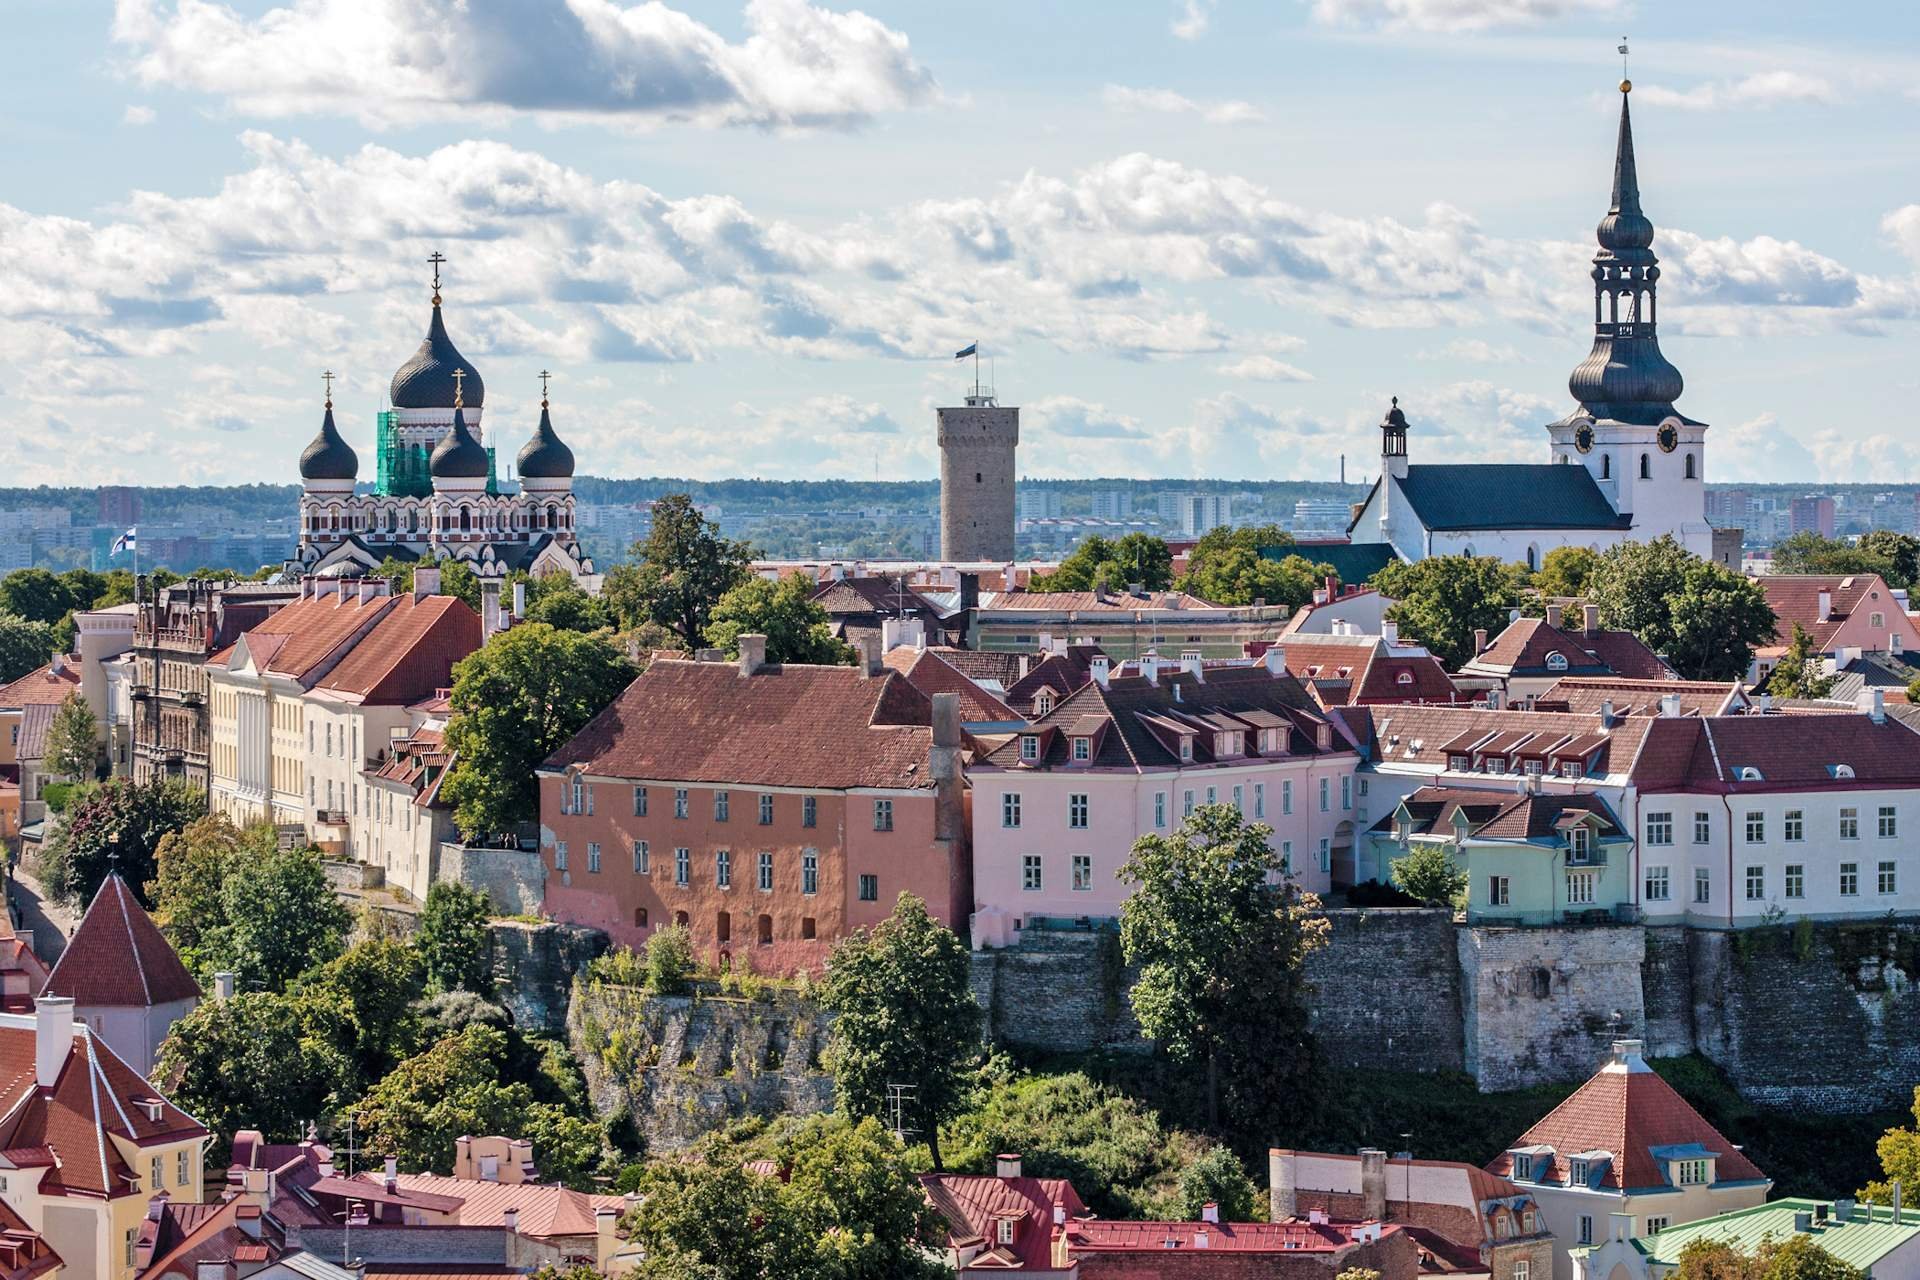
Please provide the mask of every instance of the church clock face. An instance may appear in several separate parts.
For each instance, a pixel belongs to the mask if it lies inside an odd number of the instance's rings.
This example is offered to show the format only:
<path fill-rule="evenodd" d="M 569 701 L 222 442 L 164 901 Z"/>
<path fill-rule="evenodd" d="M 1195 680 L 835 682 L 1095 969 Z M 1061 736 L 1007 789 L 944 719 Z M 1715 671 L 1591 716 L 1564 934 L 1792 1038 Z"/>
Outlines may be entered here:
<path fill-rule="evenodd" d="M 1592 450 L 1594 443 L 1594 432 L 1592 426 L 1584 424 L 1576 428 L 1573 434 L 1573 441 L 1576 448 L 1580 453 L 1585 454 Z"/>
<path fill-rule="evenodd" d="M 1679 441 L 1679 435 L 1676 427 L 1670 423 L 1661 426 L 1657 433 L 1657 443 L 1662 452 L 1671 453 L 1677 448 Z"/>

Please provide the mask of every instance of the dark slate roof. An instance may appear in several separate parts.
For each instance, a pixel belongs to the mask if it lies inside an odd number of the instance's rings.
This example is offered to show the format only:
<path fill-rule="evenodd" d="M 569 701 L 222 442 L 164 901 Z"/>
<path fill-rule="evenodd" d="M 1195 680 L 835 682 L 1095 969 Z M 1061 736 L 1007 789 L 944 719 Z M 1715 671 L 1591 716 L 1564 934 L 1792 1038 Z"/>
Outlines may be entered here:
<path fill-rule="evenodd" d="M 552 426 L 548 407 L 543 399 L 541 416 L 536 431 L 519 453 L 516 464 L 517 474 L 523 478 L 569 478 L 574 474 L 575 460 L 572 451 L 559 439 Z"/>
<path fill-rule="evenodd" d="M 1365 583 L 1383 567 L 1400 559 L 1391 545 L 1386 543 L 1360 543 L 1356 544 L 1298 544 L 1260 547 L 1260 554 L 1264 559 L 1282 560 L 1292 555 L 1298 555 L 1314 563 L 1329 564 L 1342 583 L 1353 584 Z"/>
<path fill-rule="evenodd" d="M 485 477 L 489 470 L 489 461 L 485 449 L 467 427 L 462 410 L 456 406 L 452 426 L 436 445 L 429 459 L 430 473 L 435 478 L 472 478 Z"/>
<path fill-rule="evenodd" d="M 308 480 L 353 480 L 357 475 L 357 455 L 336 429 L 332 407 L 329 401 L 318 433 L 301 454 L 299 468 L 301 478 Z"/>
<path fill-rule="evenodd" d="M 396 371 L 390 385 L 390 399 L 396 409 L 453 408 L 455 401 L 454 369 L 465 370 L 462 386 L 464 403 L 476 408 L 484 406 L 484 382 L 476 368 L 458 352 L 447 335 L 437 294 L 427 334 L 413 356 Z"/>
<path fill-rule="evenodd" d="M 1397 483 L 1426 529 L 1441 531 L 1528 529 L 1627 529 L 1632 519 L 1613 510 L 1585 466 L 1566 464 L 1410 464 L 1407 476 Z"/>

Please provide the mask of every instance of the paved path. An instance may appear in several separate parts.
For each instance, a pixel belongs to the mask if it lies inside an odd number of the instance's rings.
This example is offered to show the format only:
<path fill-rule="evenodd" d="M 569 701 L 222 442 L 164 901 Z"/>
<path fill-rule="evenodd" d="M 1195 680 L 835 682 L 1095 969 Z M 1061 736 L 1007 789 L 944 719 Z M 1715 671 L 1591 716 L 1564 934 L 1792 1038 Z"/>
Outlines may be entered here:
<path fill-rule="evenodd" d="M 58 960 L 77 922 L 75 915 L 65 904 L 49 900 L 40 883 L 26 870 L 17 866 L 12 873 L 10 889 L 11 906 L 18 930 L 31 932 L 35 952 L 50 967 Z"/>

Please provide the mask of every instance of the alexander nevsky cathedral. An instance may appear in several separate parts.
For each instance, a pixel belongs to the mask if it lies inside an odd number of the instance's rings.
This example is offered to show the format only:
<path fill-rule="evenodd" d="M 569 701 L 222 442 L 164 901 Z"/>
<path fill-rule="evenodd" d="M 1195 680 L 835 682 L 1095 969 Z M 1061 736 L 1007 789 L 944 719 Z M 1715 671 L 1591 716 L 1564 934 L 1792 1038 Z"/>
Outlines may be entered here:
<path fill-rule="evenodd" d="M 540 420 L 515 460 L 513 478 L 500 480 L 493 448 L 481 442 L 486 383 L 454 346 L 445 326 L 436 253 L 432 306 L 426 335 L 415 353 L 392 375 L 389 408 L 376 416 L 376 468 L 371 492 L 357 492 L 359 457 L 336 428 L 330 393 L 319 433 L 301 454 L 300 541 L 290 572 L 352 576 L 371 570 L 390 557 L 402 560 L 454 558 L 468 563 L 483 578 L 500 577 L 519 569 L 535 577 L 561 571 L 591 590 L 597 588 L 598 576 L 576 540 L 573 488 L 574 456 L 553 429 L 543 382 Z"/>

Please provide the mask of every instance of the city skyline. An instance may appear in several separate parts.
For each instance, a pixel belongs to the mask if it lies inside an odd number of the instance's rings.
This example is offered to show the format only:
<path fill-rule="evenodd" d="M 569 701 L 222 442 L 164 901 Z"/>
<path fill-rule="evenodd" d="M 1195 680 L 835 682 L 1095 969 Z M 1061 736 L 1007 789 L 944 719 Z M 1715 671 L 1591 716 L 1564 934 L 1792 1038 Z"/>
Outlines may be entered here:
<path fill-rule="evenodd" d="M 892 5 L 880 16 L 781 1 L 697 9 L 473 4 L 456 23 L 441 0 L 305 0 L 243 7 L 121 0 L 113 14 L 25 4 L 0 99 L 18 157 L 0 189 L 6 256 L 0 284 L 0 462 L 18 483 L 284 483 L 320 418 L 320 370 L 334 369 L 340 429 L 365 455 L 388 379 L 425 327 L 429 252 L 445 252 L 448 327 L 490 385 L 485 425 L 509 455 L 535 424 L 539 369 L 555 369 L 554 418 L 587 474 L 919 479 L 935 474 L 933 406 L 956 401 L 966 378 L 950 353 L 978 340 L 1007 401 L 1024 409 L 1020 474 L 1326 480 L 1376 471 L 1379 415 L 1395 393 L 1409 411 L 1415 460 L 1541 461 L 1591 322 L 1587 265 L 1610 174 L 1619 31 L 1631 31 L 1642 190 L 1659 232 L 1665 349 L 1689 382 L 1680 408 L 1709 423 L 1706 478 L 1712 483 L 1920 479 L 1920 461 L 1892 423 L 1915 388 L 1900 358 L 1920 304 L 1920 205 L 1902 202 L 1920 164 L 1900 143 L 1916 67 L 1887 35 L 1914 18 L 1855 9 L 1839 29 L 1778 6 L 1702 6 L 1683 16 L 1553 0 L 1327 0 L 1272 11 L 1200 2 L 1126 6 L 1091 37 L 1068 19 L 988 5 L 959 20 L 934 5 Z"/>

